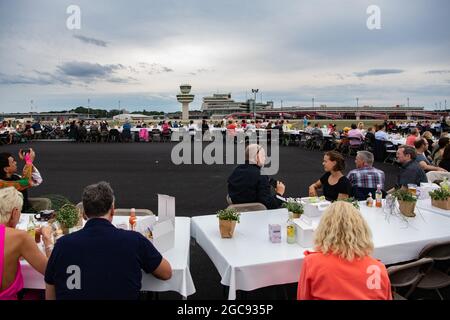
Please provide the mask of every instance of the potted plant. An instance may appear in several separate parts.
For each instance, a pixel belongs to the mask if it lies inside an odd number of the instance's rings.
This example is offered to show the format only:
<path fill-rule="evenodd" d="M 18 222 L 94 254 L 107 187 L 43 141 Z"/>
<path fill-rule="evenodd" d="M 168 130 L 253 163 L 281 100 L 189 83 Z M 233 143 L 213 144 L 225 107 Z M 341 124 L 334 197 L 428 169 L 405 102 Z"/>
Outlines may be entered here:
<path fill-rule="evenodd" d="M 348 198 L 338 200 L 340 201 L 343 201 L 351 203 L 355 208 L 359 210 L 360 208 L 358 200 L 352 197 Z"/>
<path fill-rule="evenodd" d="M 223 238 L 232 238 L 234 233 L 235 225 L 236 227 L 236 222 L 239 223 L 240 221 L 240 214 L 236 209 L 232 208 L 228 208 L 223 210 L 219 210 L 217 213 L 217 217 L 219 218 L 219 226 L 222 239 Z"/>
<path fill-rule="evenodd" d="M 293 219 L 300 218 L 300 215 L 304 213 L 303 205 L 302 204 L 295 201 L 290 201 L 288 200 L 287 202 L 283 203 L 283 207 L 288 209 L 289 213 L 293 215 L 292 216 Z"/>
<path fill-rule="evenodd" d="M 446 210 L 450 210 L 450 191 L 446 188 L 443 188 L 443 187 L 430 192 L 429 193 L 429 194 L 431 198 L 432 206 L 433 206 Z"/>
<path fill-rule="evenodd" d="M 406 189 L 401 188 L 392 193 L 393 197 L 396 198 L 399 204 L 399 209 L 402 214 L 407 217 L 415 217 L 415 213 L 414 212 L 417 200 L 418 199 L 414 196 Z"/>
<path fill-rule="evenodd" d="M 72 204 L 67 204 L 63 205 L 57 212 L 56 216 L 55 217 L 56 221 L 58 221 L 62 228 L 64 234 L 68 234 L 69 233 L 69 229 L 75 227 L 79 223 L 80 219 L 79 210 Z"/>

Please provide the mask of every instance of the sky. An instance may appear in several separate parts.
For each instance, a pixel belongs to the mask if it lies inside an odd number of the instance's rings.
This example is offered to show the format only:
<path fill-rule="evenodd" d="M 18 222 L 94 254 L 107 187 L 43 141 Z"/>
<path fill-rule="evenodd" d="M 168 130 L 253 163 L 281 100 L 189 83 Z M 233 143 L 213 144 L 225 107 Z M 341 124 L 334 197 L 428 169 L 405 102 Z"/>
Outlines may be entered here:
<path fill-rule="evenodd" d="M 218 93 L 230 93 L 237 102 L 252 97 L 251 88 L 259 88 L 258 101 L 274 101 L 275 107 L 310 106 L 313 97 L 316 105 L 341 106 L 356 106 L 356 97 L 361 105 L 385 106 L 406 105 L 409 97 L 410 105 L 433 109 L 450 104 L 450 1 L 444 0 L 223 0 L 70 0 L 0 0 L 0 112 L 40 112 L 54 110 L 67 110 L 79 106 L 89 106 L 93 108 L 112 109 L 123 108 L 132 111 L 145 109 L 170 112 L 182 110 L 176 99 L 181 84 L 190 83 L 195 99 L 190 109 L 200 109 L 203 97 Z M 380 8 L 380 29 L 368 29 L 367 21 L 372 15 L 367 10 L 372 4 Z M 67 22 L 74 22 L 72 12 L 66 9 L 75 4 L 80 10 L 80 28 L 67 28 Z"/>

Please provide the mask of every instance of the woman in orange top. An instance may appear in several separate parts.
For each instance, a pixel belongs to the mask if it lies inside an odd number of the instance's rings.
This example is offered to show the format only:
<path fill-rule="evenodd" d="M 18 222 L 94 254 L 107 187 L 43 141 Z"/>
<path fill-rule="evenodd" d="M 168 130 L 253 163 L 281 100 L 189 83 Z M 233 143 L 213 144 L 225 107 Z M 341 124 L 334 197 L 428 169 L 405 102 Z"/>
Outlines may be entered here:
<path fill-rule="evenodd" d="M 369 256 L 373 250 L 373 244 L 370 229 L 358 210 L 350 203 L 338 201 L 331 205 L 324 213 L 315 235 L 315 252 L 306 251 L 298 285 L 297 300 L 313 300 L 317 299 L 330 300 L 392 300 L 390 281 L 385 266 L 379 261 Z"/>

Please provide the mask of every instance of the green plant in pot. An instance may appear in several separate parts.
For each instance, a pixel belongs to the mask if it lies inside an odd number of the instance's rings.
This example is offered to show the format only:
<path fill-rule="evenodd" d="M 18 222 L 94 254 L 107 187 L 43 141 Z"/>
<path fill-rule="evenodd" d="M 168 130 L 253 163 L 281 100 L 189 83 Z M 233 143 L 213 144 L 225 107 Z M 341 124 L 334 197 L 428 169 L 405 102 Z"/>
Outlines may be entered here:
<path fill-rule="evenodd" d="M 431 198 L 432 206 L 433 206 L 446 210 L 450 210 L 450 191 L 446 188 L 442 187 L 440 188 L 429 192 L 429 194 Z"/>
<path fill-rule="evenodd" d="M 58 210 L 56 215 L 55 217 L 56 221 L 58 221 L 62 228 L 64 234 L 68 234 L 70 228 L 77 226 L 80 220 L 79 210 L 77 209 L 75 205 L 71 204 L 65 204 Z"/>
<path fill-rule="evenodd" d="M 339 201 L 343 201 L 351 203 L 355 208 L 359 210 L 360 208 L 358 200 L 352 197 L 348 198 L 337 200 Z"/>
<path fill-rule="evenodd" d="M 408 190 L 408 189 L 401 188 L 392 193 L 392 196 L 398 200 L 400 212 L 405 216 L 408 217 L 415 217 L 415 213 L 414 212 L 417 200 L 416 196 L 412 195 Z"/>
<path fill-rule="evenodd" d="M 290 201 L 283 203 L 283 207 L 288 209 L 289 213 L 292 214 L 292 218 L 300 218 L 301 214 L 305 213 L 304 212 L 303 206 L 302 204 L 295 201 Z"/>
<path fill-rule="evenodd" d="M 236 209 L 232 208 L 226 208 L 228 209 L 220 210 L 217 212 L 217 216 L 219 219 L 219 226 L 222 239 L 223 238 L 232 238 L 233 236 L 236 224 L 240 222 L 240 214 Z"/>

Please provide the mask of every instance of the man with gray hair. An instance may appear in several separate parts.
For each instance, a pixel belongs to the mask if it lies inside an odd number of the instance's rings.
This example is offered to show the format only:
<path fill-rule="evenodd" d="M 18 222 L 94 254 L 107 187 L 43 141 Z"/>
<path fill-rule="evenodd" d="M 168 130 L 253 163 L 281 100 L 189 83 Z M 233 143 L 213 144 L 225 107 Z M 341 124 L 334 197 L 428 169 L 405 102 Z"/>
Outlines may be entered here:
<path fill-rule="evenodd" d="M 374 157 L 373 153 L 366 151 L 358 151 L 355 159 L 356 169 L 352 170 L 348 173 L 347 177 L 350 181 L 353 187 L 358 192 L 355 192 L 358 199 L 363 200 L 367 198 L 369 191 L 374 195 L 374 191 L 376 191 L 378 185 L 381 185 L 381 189 L 384 189 L 385 180 L 385 176 L 384 172 L 380 170 L 373 167 Z"/>
<path fill-rule="evenodd" d="M 164 280 L 171 278 L 172 270 L 168 261 L 164 259 L 150 241 L 138 232 L 119 229 L 112 224 L 114 213 L 114 194 L 109 184 L 105 182 L 87 186 L 84 190 L 82 198 L 84 213 L 84 217 L 88 220 L 83 229 L 58 239 L 48 263 L 45 278 L 47 299 L 69 300 L 123 300 L 138 299 L 141 287 L 142 271 L 153 274 L 157 278 Z"/>
<path fill-rule="evenodd" d="M 237 204 L 258 202 L 264 204 L 269 209 L 275 209 L 281 207 L 282 201 L 275 196 L 277 195 L 282 196 L 285 191 L 285 186 L 282 182 L 271 179 L 265 175 L 261 175 L 261 168 L 265 165 L 266 155 L 265 151 L 262 146 L 255 144 L 251 144 L 246 147 L 245 154 L 245 158 L 246 162 L 236 167 L 228 179 L 228 194 L 233 204 Z"/>
<path fill-rule="evenodd" d="M 397 160 L 401 166 L 399 174 L 397 178 L 397 182 L 396 187 L 398 188 L 402 187 L 406 187 L 410 184 L 415 184 L 419 186 L 421 182 L 427 183 L 428 181 L 425 173 L 418 163 L 415 161 L 417 154 L 415 148 L 407 145 L 402 145 L 398 147 L 397 154 Z"/>

